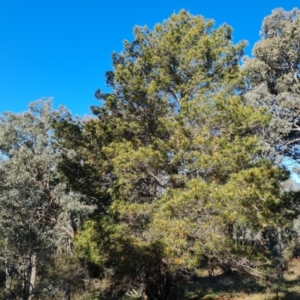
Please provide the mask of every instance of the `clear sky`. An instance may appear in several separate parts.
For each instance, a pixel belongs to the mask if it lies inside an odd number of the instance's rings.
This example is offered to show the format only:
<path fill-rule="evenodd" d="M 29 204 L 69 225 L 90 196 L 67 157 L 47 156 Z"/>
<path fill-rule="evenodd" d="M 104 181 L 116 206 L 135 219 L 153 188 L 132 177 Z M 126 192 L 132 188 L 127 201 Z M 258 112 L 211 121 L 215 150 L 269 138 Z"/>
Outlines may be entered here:
<path fill-rule="evenodd" d="M 122 43 L 124 39 L 132 40 L 133 36 L 132 32 L 135 25 L 148 25 L 151 29 L 154 24 L 160 22 L 169 17 L 172 13 L 184 8 L 194 15 L 200 14 L 207 18 L 213 18 L 218 26 L 225 22 L 234 28 L 234 42 L 244 39 L 250 43 L 245 52 L 249 55 L 254 44 L 259 38 L 259 32 L 263 18 L 271 13 L 272 9 L 279 7 L 289 10 L 300 5 L 299 0 L 254 0 L 250 1 L 226 0 L 147 0 L 35 0 L 0 0 L 0 112 L 9 111 L 20 112 L 25 110 L 28 103 L 41 97 L 53 97 L 55 106 L 62 104 L 70 109 L 74 114 L 81 115 L 90 113 L 89 106 L 100 104 L 94 97 L 94 92 L 98 87 L 104 91 L 106 87 L 104 73 L 111 68 L 111 52 L 122 50 Z"/>

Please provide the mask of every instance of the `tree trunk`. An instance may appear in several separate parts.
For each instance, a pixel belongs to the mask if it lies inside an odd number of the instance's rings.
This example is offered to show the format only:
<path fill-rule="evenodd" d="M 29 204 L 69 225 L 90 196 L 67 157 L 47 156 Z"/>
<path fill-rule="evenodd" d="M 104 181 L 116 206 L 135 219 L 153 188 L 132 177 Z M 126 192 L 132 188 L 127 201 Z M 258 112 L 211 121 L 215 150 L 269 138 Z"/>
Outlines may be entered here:
<path fill-rule="evenodd" d="M 177 298 L 177 279 L 175 275 L 169 274 L 162 275 L 158 274 L 156 278 L 150 278 L 148 277 L 146 281 L 145 294 L 146 295 L 145 299 L 150 300 L 176 300 Z"/>
<path fill-rule="evenodd" d="M 30 274 L 29 289 L 29 295 L 28 300 L 32 300 L 34 296 L 33 292 L 34 292 L 35 285 L 36 279 L 37 270 L 37 266 L 36 261 L 37 263 L 37 258 L 36 253 L 33 253 L 31 256 Z"/>
<path fill-rule="evenodd" d="M 8 289 L 10 289 L 9 278 L 10 277 L 9 272 L 9 268 L 7 256 L 5 256 L 5 285 L 6 289 L 10 290 Z"/>
<path fill-rule="evenodd" d="M 177 280 L 176 276 L 173 276 L 169 274 L 166 276 L 165 283 L 165 297 L 162 299 L 167 300 L 176 300 L 177 298 Z"/>

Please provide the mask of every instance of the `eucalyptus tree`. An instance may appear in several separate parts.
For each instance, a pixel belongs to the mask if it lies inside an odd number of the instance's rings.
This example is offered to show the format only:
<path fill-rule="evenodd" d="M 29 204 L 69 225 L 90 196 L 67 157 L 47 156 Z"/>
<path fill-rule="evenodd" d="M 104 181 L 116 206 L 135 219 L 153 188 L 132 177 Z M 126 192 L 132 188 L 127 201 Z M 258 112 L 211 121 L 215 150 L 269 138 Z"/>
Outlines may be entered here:
<path fill-rule="evenodd" d="M 246 59 L 243 69 L 244 69 L 246 81 L 248 85 L 248 91 L 244 97 L 245 102 L 259 108 L 263 108 L 271 115 L 271 122 L 257 130 L 260 135 L 265 156 L 284 168 L 289 169 L 293 172 L 298 168 L 297 160 L 299 160 L 300 122 L 300 110 L 299 106 L 300 94 L 300 10 L 296 8 L 290 11 L 286 11 L 281 8 L 273 10 L 271 15 L 267 16 L 263 22 L 260 34 L 262 39 L 256 43 L 253 49 L 253 58 Z M 281 238 L 285 231 L 278 228 L 275 233 L 275 239 L 280 257 L 282 251 L 279 249 L 288 249 L 290 244 Z M 299 223 L 296 217 L 300 211 L 300 207 L 298 201 L 291 201 L 289 205 L 289 211 L 293 211 L 294 221 L 295 225 Z M 282 189 L 299 190 L 291 178 L 283 183 Z M 287 165 L 288 163 L 294 165 L 294 169 Z M 295 230 L 299 232 L 296 225 Z M 284 233 L 289 235 L 290 231 Z"/>
<path fill-rule="evenodd" d="M 271 123 L 260 130 L 260 134 L 263 138 L 266 155 L 275 159 L 277 154 L 292 156 L 297 159 L 299 155 L 300 127 L 300 121 L 299 117 L 300 113 L 299 105 L 300 93 L 300 9 L 294 9 L 288 12 L 280 8 L 273 10 L 272 14 L 266 17 L 263 22 L 260 34 L 262 39 L 256 43 L 253 49 L 253 58 L 247 59 L 244 66 L 249 89 L 245 96 L 246 101 L 258 107 L 264 107 L 272 116 Z"/>
<path fill-rule="evenodd" d="M 80 196 L 67 190 L 65 184 L 61 182 L 57 169 L 57 164 L 61 154 L 53 148 L 53 121 L 63 117 L 70 117 L 69 112 L 63 108 L 56 110 L 51 109 L 51 101 L 40 100 L 29 104 L 29 110 L 19 114 L 7 112 L 0 115 L 0 225 L 2 246 L 0 250 L 1 261 L 6 274 L 6 291 L 11 299 L 32 299 L 40 293 L 43 280 L 42 275 L 54 258 L 54 255 L 59 247 L 66 249 L 81 222 L 80 217 L 86 215 L 89 209 L 79 202 Z"/>

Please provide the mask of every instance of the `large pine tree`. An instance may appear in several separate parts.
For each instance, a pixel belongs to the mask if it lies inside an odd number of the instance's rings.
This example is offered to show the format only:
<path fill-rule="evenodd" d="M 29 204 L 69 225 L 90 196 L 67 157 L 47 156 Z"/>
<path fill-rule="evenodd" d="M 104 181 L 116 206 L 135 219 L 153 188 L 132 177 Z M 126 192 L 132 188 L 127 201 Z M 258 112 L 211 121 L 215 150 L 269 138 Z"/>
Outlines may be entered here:
<path fill-rule="evenodd" d="M 281 202 L 278 182 L 283 174 L 261 157 L 261 151 L 255 131 L 270 119 L 263 111 L 244 104 L 239 95 L 244 88 L 238 64 L 243 52 L 244 42 L 233 45 L 232 40 L 232 29 L 227 24 L 215 29 L 212 21 L 182 11 L 150 30 L 146 27 L 135 27 L 133 43 L 125 40 L 123 52 L 113 54 L 113 71 L 107 72 L 107 82 L 113 91 L 107 94 L 97 91 L 96 96 L 103 101 L 103 105 L 92 109 L 97 117 L 80 124 L 65 122 L 57 123 L 57 139 L 65 153 L 61 168 L 72 187 L 90 195 L 90 199 L 98 205 L 98 214 L 85 224 L 85 230 L 78 234 L 76 239 L 78 251 L 98 268 L 102 275 L 108 277 L 116 293 L 118 285 L 122 289 L 139 286 L 149 299 L 176 299 L 177 283 L 185 274 L 197 272 L 204 257 L 213 257 L 225 270 L 234 267 L 258 274 L 261 261 L 266 263 L 267 251 L 263 236 L 264 228 L 278 225 L 282 221 L 278 209 Z M 68 155 L 72 148 L 74 154 Z"/>

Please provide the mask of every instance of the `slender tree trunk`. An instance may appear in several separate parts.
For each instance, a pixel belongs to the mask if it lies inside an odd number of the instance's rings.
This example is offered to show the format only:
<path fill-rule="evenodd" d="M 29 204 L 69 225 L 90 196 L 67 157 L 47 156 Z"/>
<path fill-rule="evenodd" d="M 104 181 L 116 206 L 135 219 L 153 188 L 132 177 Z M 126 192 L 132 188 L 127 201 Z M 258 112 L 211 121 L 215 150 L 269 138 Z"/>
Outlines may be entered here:
<path fill-rule="evenodd" d="M 32 300 L 34 296 L 33 291 L 34 293 L 35 284 L 36 280 L 37 268 L 37 257 L 36 253 L 33 253 L 31 256 L 31 263 L 30 272 L 29 289 L 29 295 L 28 300 Z"/>
<path fill-rule="evenodd" d="M 164 289 L 165 291 L 165 296 L 163 300 L 176 300 L 177 298 L 177 280 L 176 276 L 172 276 L 171 274 L 167 274 L 166 276 Z"/>
<path fill-rule="evenodd" d="M 6 289 L 10 290 L 8 289 L 10 289 L 9 278 L 9 268 L 7 256 L 5 258 L 5 285 Z"/>
<path fill-rule="evenodd" d="M 282 254 L 282 242 L 281 229 L 279 226 L 277 229 L 277 249 L 279 264 L 277 267 L 278 275 L 279 279 L 282 279 L 283 275 L 284 268 Z"/>

